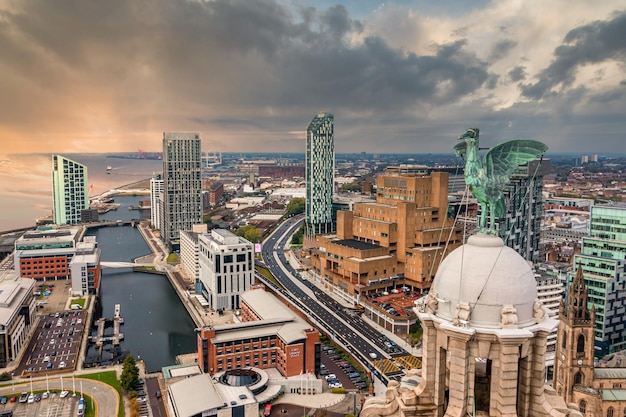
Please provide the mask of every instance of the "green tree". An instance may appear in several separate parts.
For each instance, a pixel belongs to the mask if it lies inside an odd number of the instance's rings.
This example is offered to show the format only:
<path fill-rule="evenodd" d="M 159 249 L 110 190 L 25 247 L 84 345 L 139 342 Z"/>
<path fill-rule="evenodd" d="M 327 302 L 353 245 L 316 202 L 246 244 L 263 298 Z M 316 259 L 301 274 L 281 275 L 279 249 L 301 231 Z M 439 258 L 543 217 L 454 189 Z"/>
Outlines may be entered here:
<path fill-rule="evenodd" d="M 123 365 L 123 369 L 120 378 L 120 382 L 123 389 L 127 391 L 134 391 L 139 382 L 139 369 L 136 364 L 135 358 L 131 354 L 124 359 Z"/>
<path fill-rule="evenodd" d="M 303 241 L 304 229 L 304 225 L 302 225 L 294 234 L 291 241 L 291 244 L 296 246 L 301 245 L 302 245 Z"/>
<path fill-rule="evenodd" d="M 241 227 L 235 231 L 236 235 L 243 237 L 247 240 L 253 243 L 258 243 L 261 239 L 261 230 L 256 227 L 252 225 L 248 225 Z"/>
<path fill-rule="evenodd" d="M 287 216 L 292 216 L 298 214 L 303 213 L 305 209 L 305 201 L 307 201 L 303 198 L 294 198 L 292 199 L 291 199 L 287 206 Z"/>

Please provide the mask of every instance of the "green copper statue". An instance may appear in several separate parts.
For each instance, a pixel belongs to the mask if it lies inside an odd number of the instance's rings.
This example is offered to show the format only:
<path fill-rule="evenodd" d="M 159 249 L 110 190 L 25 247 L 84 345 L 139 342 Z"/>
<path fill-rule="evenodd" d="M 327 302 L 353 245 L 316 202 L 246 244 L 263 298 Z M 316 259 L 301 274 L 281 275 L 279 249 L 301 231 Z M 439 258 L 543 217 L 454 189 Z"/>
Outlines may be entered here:
<path fill-rule="evenodd" d="M 479 233 L 496 234 L 495 221 L 504 215 L 504 188 L 510 182 L 510 177 L 521 165 L 531 161 L 544 154 L 548 149 L 546 145 L 540 142 L 531 140 L 514 140 L 502 143 L 490 149 L 482 160 L 479 154 L 479 128 L 470 128 L 458 138 L 461 142 L 454 147 L 456 154 L 465 160 L 465 176 L 466 184 L 471 187 L 472 193 L 482 207 L 479 222 Z M 489 226 L 486 224 L 489 219 Z"/>

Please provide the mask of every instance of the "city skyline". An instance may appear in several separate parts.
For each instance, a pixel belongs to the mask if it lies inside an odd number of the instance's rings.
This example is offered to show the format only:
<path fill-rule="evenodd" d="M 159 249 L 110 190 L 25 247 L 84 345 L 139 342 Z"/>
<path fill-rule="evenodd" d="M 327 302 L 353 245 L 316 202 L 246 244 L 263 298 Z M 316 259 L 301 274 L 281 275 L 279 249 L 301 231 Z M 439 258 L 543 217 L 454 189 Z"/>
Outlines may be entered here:
<path fill-rule="evenodd" d="M 457 136 L 469 126 L 481 127 L 485 147 L 512 138 L 532 138 L 546 143 L 552 152 L 606 153 L 619 149 L 626 126 L 621 110 L 626 107 L 625 35 L 626 11 L 620 2 L 555 1 L 542 3 L 506 1 L 495 2 L 425 1 L 295 1 L 279 0 L 223 2 L 159 1 L 136 3 L 68 0 L 53 4 L 40 0 L 0 4 L 4 30 L 0 34 L 4 60 L 1 88 L 5 98 L 0 113 L 0 136 L 4 145 L 3 154 L 38 152 L 65 153 L 75 152 L 156 151 L 163 131 L 198 131 L 203 138 L 203 149 L 225 151 L 301 151 L 305 148 L 305 129 L 311 114 L 329 110 L 337 119 L 337 153 L 361 151 L 407 153 L 448 152 Z"/>

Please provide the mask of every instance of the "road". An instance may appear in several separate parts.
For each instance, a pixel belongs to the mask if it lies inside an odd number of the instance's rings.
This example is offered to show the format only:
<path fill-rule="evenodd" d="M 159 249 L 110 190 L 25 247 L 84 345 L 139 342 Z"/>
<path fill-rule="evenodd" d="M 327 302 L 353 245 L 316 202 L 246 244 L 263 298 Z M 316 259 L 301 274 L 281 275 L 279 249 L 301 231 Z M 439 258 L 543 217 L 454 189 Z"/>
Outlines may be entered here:
<path fill-rule="evenodd" d="M 342 306 L 309 281 L 300 279 L 297 273 L 290 265 L 284 253 L 284 249 L 295 230 L 299 227 L 303 220 L 302 216 L 297 216 L 282 223 L 264 242 L 262 248 L 263 259 L 267 267 L 277 280 L 284 288 L 281 293 L 308 315 L 314 323 L 361 361 L 362 363 L 371 365 L 372 360 L 390 357 L 381 346 L 389 339 L 361 319 L 358 315 L 344 310 Z M 374 373 L 384 384 L 388 382 L 384 376 L 376 371 Z M 399 348 L 395 353 L 407 355 L 405 351 Z"/>

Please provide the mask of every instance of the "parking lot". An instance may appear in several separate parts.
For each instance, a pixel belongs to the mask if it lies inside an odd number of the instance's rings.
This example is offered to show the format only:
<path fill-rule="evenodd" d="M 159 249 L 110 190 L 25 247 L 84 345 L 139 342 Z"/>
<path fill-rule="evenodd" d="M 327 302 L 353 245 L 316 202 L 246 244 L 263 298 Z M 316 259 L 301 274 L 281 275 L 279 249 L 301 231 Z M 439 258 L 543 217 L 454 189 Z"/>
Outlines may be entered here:
<path fill-rule="evenodd" d="M 327 346 L 323 346 L 322 349 L 320 376 L 325 379 L 330 389 L 343 387 L 347 390 L 355 390 L 353 389 L 363 390 L 367 389 L 369 385 L 367 383 L 364 376 L 359 373 L 349 362 L 344 360 L 332 349 Z"/>
<path fill-rule="evenodd" d="M 13 410 L 13 417 L 31 417 L 36 416 L 63 417 L 76 416 L 78 402 L 80 398 L 78 395 L 74 396 L 70 393 L 64 398 L 61 398 L 60 393 L 56 392 L 51 392 L 49 398 L 43 398 L 38 401 L 34 401 L 30 403 L 20 403 L 18 399 L 21 393 L 16 394 L 16 399 L 14 402 L 8 401 L 4 404 L 0 404 L 0 411 Z"/>
<path fill-rule="evenodd" d="M 86 312 L 82 310 L 72 310 L 53 313 L 41 317 L 33 336 L 19 365 L 15 372 L 24 376 L 33 375 L 49 372 L 70 371 L 76 368 L 82 337 L 85 327 Z"/>

